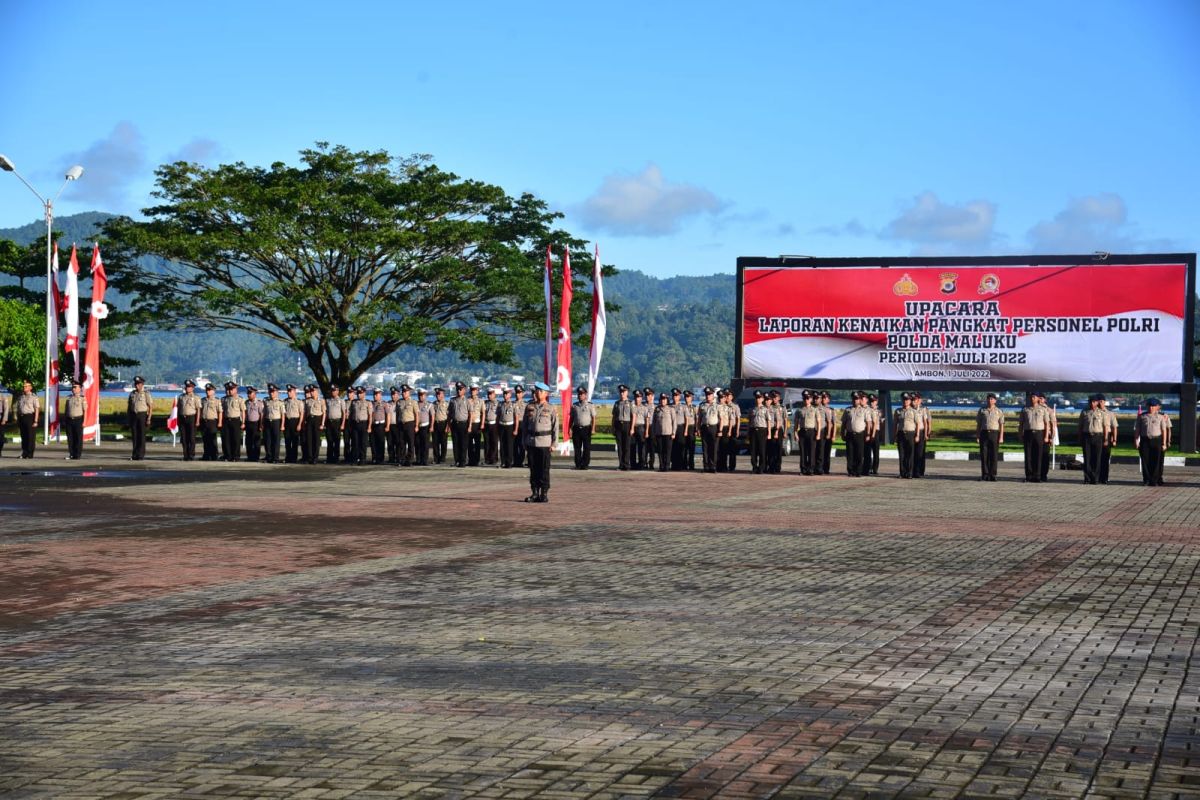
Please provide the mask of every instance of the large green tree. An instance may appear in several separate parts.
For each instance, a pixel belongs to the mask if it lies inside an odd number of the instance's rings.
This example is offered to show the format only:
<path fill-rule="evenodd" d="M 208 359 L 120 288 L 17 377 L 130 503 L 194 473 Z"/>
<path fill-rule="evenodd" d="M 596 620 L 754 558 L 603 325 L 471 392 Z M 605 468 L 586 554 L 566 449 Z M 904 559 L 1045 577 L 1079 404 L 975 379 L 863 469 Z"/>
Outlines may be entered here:
<path fill-rule="evenodd" d="M 425 156 L 395 158 L 384 151 L 357 151 L 322 143 L 302 151 L 299 166 L 277 163 L 265 168 L 238 163 L 211 168 L 179 161 L 157 169 L 157 206 L 145 209 L 148 222 L 116 217 L 104 226 L 106 264 L 137 274 L 133 312 L 149 319 L 197 329 L 233 329 L 285 342 L 303 356 L 321 387 L 348 384 L 401 347 L 411 345 L 451 352 L 471 361 L 514 363 L 514 341 L 544 333 L 543 267 L 547 243 L 555 244 L 556 266 L 563 247 L 570 247 L 574 274 L 590 277 L 592 261 L 582 242 L 553 227 L 559 216 L 532 195 L 509 196 L 499 187 L 442 171 Z M 578 329 L 589 306 L 588 282 L 578 281 L 573 324 Z"/>
<path fill-rule="evenodd" d="M 35 391 L 44 387 L 45 321 L 42 308 L 16 300 L 0 298 L 0 384 L 19 392 L 21 381 L 28 380 L 34 384 Z"/>

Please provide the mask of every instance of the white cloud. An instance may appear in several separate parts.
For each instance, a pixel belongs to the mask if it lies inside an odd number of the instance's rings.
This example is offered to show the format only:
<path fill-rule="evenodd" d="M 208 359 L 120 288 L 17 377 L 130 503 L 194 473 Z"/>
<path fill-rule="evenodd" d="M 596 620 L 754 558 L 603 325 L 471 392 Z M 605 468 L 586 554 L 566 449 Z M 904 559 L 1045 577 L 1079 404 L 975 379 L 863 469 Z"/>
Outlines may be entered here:
<path fill-rule="evenodd" d="M 148 176 L 146 149 L 141 133 L 131 122 L 123 121 L 118 123 L 107 137 L 97 140 L 82 151 L 66 155 L 64 159 L 67 163 L 83 165 L 85 172 L 81 179 L 72 186 L 70 198 L 72 202 L 91 201 L 98 203 L 106 210 L 125 210 L 129 185 Z"/>
<path fill-rule="evenodd" d="M 929 252 L 961 252 L 976 251 L 994 246 L 996 238 L 995 231 L 996 205 L 988 201 L 978 200 L 955 205 L 942 202 L 932 191 L 926 191 L 914 197 L 912 204 L 886 226 L 880 235 L 884 238 L 906 240 Z"/>
<path fill-rule="evenodd" d="M 196 137 L 185 144 L 176 152 L 167 156 L 166 161 L 170 163 L 181 161 L 192 163 L 207 164 L 222 152 L 221 146 L 214 140 L 203 137 Z"/>
<path fill-rule="evenodd" d="M 1034 253 L 1089 253 L 1099 250 L 1111 252 L 1168 251 L 1175 247 L 1169 240 L 1143 238 L 1129 221 L 1127 205 L 1119 194 L 1109 192 L 1070 199 L 1066 208 L 1056 214 L 1053 219 L 1039 222 L 1028 231 L 1027 238 Z"/>
<path fill-rule="evenodd" d="M 812 229 L 811 233 L 818 235 L 834 237 L 846 236 L 855 237 L 862 237 L 870 234 L 870 231 L 856 218 L 839 225 L 830 225 L 822 226 Z"/>
<path fill-rule="evenodd" d="M 717 214 L 725 205 L 711 192 L 695 185 L 667 182 L 657 164 L 648 164 L 641 172 L 634 174 L 614 174 L 606 177 L 597 191 L 573 209 L 585 226 L 596 231 L 605 231 L 616 236 L 664 236 L 677 232 L 685 220 L 703 214 Z"/>

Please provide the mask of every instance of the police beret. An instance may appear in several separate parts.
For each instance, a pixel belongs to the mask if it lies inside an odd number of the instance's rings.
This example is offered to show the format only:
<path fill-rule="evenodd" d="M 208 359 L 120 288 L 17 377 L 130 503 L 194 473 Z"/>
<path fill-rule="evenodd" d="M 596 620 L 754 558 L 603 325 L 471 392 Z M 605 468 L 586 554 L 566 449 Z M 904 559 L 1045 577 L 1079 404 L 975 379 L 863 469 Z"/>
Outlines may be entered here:
<path fill-rule="evenodd" d="M 544 391 L 549 392 L 551 387 L 542 382 L 537 382 L 533 384 L 533 388 L 540 391 Z"/>
<path fill-rule="evenodd" d="M 134 377 L 134 382 L 135 384 L 144 383 L 145 381 L 143 377 L 139 375 Z"/>
<path fill-rule="evenodd" d="M 205 391 L 215 391 L 215 386 L 211 383 L 207 383 L 204 388 L 205 388 Z"/>
<path fill-rule="evenodd" d="M 255 393 L 257 392 L 257 388 L 252 385 L 246 387 L 247 394 L 251 393 Z"/>
<path fill-rule="evenodd" d="M 1157 397 L 1152 397 L 1147 400 L 1147 405 L 1152 407 L 1161 405 L 1161 401 Z"/>
<path fill-rule="evenodd" d="M 185 381 L 184 386 L 187 387 L 195 387 L 196 385 L 194 381 L 190 379 L 189 379 Z"/>

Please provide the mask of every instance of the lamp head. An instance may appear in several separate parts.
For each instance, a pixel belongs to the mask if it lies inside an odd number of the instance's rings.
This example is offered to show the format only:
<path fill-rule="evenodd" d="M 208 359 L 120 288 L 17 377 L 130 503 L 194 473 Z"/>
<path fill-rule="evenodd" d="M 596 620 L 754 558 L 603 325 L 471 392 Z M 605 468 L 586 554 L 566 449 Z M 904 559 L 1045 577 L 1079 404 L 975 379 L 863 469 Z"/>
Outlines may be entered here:
<path fill-rule="evenodd" d="M 66 180 L 71 181 L 77 180 L 83 173 L 83 167 L 79 165 L 74 165 L 67 170 L 64 176 Z"/>
<path fill-rule="evenodd" d="M 14 171 L 15 167 L 12 161 L 6 156 L 0 153 L 0 168 L 4 171 Z"/>

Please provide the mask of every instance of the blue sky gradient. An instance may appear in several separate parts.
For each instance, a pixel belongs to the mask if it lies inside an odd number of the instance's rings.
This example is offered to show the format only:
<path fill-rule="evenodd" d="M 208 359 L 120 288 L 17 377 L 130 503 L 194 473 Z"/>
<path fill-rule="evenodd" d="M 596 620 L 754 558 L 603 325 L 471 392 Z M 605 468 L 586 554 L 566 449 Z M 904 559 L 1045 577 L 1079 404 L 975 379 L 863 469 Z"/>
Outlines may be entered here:
<path fill-rule="evenodd" d="M 567 215 L 566 225 L 579 236 L 599 241 L 605 262 L 662 276 L 730 272 L 738 255 L 876 255 L 1197 250 L 1200 106 L 1200 3 L 1190 0 L 1153 2 L 973 3 L 638 3 L 576 4 L 223 2 L 180 4 L 58 2 L 50 6 L 19 0 L 7 5 L 0 72 L 5 79 L 0 149 L 43 192 L 56 192 L 63 169 L 78 160 L 88 172 L 62 196 L 58 213 L 97 209 L 133 213 L 148 204 L 155 165 L 180 157 L 207 163 L 295 161 L 297 151 L 319 140 L 401 154 L 429 152 L 444 169 L 536 194 Z M 0 228 L 39 218 L 37 202 L 13 176 L 0 174 Z"/>

